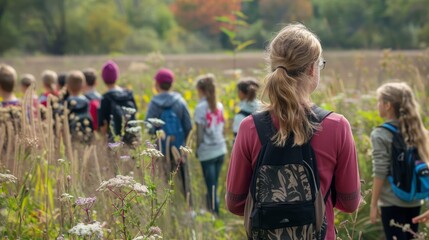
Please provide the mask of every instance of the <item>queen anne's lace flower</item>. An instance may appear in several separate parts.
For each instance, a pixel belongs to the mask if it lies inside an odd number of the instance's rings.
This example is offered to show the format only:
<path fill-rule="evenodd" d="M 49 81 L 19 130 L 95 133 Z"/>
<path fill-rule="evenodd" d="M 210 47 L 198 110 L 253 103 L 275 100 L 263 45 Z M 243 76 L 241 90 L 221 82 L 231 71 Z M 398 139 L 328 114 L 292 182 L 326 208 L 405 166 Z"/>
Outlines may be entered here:
<path fill-rule="evenodd" d="M 129 133 L 133 133 L 135 134 L 140 132 L 142 128 L 140 126 L 136 126 L 134 127 L 130 127 L 125 130 Z"/>
<path fill-rule="evenodd" d="M 136 113 L 136 109 L 126 107 L 122 107 L 123 110 L 125 114 L 127 114 L 131 115 L 135 113 Z"/>
<path fill-rule="evenodd" d="M 69 231 L 70 234 L 82 237 L 90 237 L 94 236 L 100 239 L 103 237 L 103 233 L 101 224 L 99 223 L 101 222 L 95 222 L 91 224 L 89 224 L 79 223 L 71 229 Z"/>
<path fill-rule="evenodd" d="M 86 206 L 94 204 L 96 200 L 96 197 L 83 198 L 79 197 L 76 201 L 75 204 L 79 206 Z"/>
<path fill-rule="evenodd" d="M 129 125 L 135 126 L 139 124 L 143 124 L 146 122 L 143 120 L 131 120 L 127 122 Z"/>
<path fill-rule="evenodd" d="M 140 154 L 146 156 L 153 158 L 151 157 L 163 157 L 164 155 L 158 150 L 154 148 L 149 148 L 145 150 Z"/>
<path fill-rule="evenodd" d="M 14 176 L 10 174 L 4 174 L 0 173 L 0 183 L 15 183 L 17 180 L 18 179 Z"/>
<path fill-rule="evenodd" d="M 148 188 L 146 186 L 139 183 L 135 183 L 133 187 L 134 191 L 136 191 L 138 193 L 146 193 L 148 192 Z"/>
<path fill-rule="evenodd" d="M 183 155 L 183 153 L 190 154 L 192 153 L 192 149 L 186 146 L 180 146 L 180 150 L 182 153 Z"/>
<path fill-rule="evenodd" d="M 156 127 L 160 127 L 166 124 L 165 123 L 165 122 L 160 119 L 154 118 L 149 118 L 147 121 L 151 124 Z"/>
<path fill-rule="evenodd" d="M 103 181 L 97 189 L 96 191 L 104 191 L 109 190 L 126 188 L 131 189 L 139 193 L 146 193 L 147 191 L 147 187 L 141 184 L 136 182 L 131 176 L 126 176 L 118 175 L 114 178 L 112 178 L 106 181 Z"/>

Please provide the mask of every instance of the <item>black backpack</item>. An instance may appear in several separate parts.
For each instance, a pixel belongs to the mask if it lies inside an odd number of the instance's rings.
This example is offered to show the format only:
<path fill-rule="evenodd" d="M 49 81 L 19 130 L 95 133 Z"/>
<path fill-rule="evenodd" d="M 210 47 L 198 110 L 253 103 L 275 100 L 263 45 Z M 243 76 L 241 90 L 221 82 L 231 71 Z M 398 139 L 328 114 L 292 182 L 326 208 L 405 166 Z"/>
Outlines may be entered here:
<path fill-rule="evenodd" d="M 85 98 L 76 98 L 70 99 L 70 98 L 66 100 L 67 102 L 67 106 L 69 110 L 68 118 L 69 122 L 69 127 L 72 138 L 72 140 L 76 141 L 80 141 L 86 143 L 90 143 L 93 137 L 93 121 L 89 111 L 89 101 Z"/>
<path fill-rule="evenodd" d="M 380 127 L 385 129 L 392 133 L 392 144 L 390 173 L 388 177 L 389 182 L 395 195 L 402 200 L 408 202 L 429 198 L 429 169 L 427 164 L 423 161 L 421 161 L 416 148 L 407 146 L 398 128 L 390 123 L 385 123 L 378 127 Z"/>
<path fill-rule="evenodd" d="M 250 221 L 251 234 L 248 239 L 287 239 L 325 239 L 327 224 L 325 212 L 325 204 L 331 190 L 323 197 L 320 192 L 320 181 L 315 156 L 309 141 L 301 146 L 293 146 L 293 136 L 289 137 L 284 147 L 275 146 L 271 139 L 276 134 L 270 114 L 266 111 L 252 114 L 262 147 L 259 153 L 250 188 L 250 192 L 254 202 Z M 310 117 L 312 122 L 319 123 L 332 112 L 317 107 L 312 107 L 315 115 Z"/>
<path fill-rule="evenodd" d="M 110 124 L 114 134 L 122 137 L 122 141 L 127 144 L 130 145 L 139 138 L 136 133 L 129 132 L 125 130 L 129 128 L 134 126 L 128 125 L 128 121 L 136 119 L 136 112 L 132 113 L 126 111 L 125 109 L 132 109 L 137 110 L 137 107 L 135 103 L 133 93 L 130 91 L 124 89 L 123 91 L 119 92 L 113 92 L 105 94 L 104 97 L 108 99 L 110 103 L 110 108 L 111 115 Z M 109 131 L 109 138 L 113 138 L 111 131 Z"/>

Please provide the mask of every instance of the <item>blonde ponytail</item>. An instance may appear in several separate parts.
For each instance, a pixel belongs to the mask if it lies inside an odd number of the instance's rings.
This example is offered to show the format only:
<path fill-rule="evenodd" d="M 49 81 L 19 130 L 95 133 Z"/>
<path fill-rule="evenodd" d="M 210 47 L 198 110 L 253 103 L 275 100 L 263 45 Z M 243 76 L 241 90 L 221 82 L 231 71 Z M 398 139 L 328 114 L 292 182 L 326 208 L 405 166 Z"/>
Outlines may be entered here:
<path fill-rule="evenodd" d="M 291 24 L 282 29 L 271 42 L 267 50 L 268 56 L 268 70 L 269 72 L 265 78 L 265 85 L 262 92 L 262 102 L 265 110 L 270 111 L 279 121 L 279 129 L 273 138 L 274 143 L 278 146 L 284 146 L 287 140 L 293 135 L 293 145 L 301 145 L 310 140 L 313 130 L 317 127 L 307 118 L 311 111 L 311 104 L 309 100 L 310 91 L 308 90 L 310 83 L 313 79 L 308 73 L 314 67 L 316 62 L 320 60 L 322 49 L 318 38 L 305 27 L 301 24 Z M 268 96 L 269 102 L 264 101 Z"/>
<path fill-rule="evenodd" d="M 390 102 L 393 108 L 396 117 L 399 121 L 399 128 L 406 144 L 410 147 L 416 147 L 420 158 L 429 164 L 429 138 L 427 129 L 425 128 L 420 115 L 420 107 L 414 96 L 412 89 L 404 82 L 398 83 L 388 83 L 381 86 L 377 91 L 378 94 L 381 99 L 386 102 Z"/>

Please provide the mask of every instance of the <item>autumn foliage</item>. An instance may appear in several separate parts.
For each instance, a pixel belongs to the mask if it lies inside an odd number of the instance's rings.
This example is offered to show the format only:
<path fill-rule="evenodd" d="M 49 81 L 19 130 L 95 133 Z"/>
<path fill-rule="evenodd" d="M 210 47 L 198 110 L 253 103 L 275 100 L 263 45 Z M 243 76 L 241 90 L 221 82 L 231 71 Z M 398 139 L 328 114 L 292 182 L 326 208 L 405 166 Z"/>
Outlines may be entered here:
<path fill-rule="evenodd" d="M 217 21 L 216 18 L 222 16 L 229 16 L 230 18 L 234 18 L 234 12 L 240 10 L 241 0 L 177 0 L 170 6 L 179 24 L 187 30 L 198 31 L 206 32 L 214 35 L 220 32 L 220 27 L 224 24 Z"/>

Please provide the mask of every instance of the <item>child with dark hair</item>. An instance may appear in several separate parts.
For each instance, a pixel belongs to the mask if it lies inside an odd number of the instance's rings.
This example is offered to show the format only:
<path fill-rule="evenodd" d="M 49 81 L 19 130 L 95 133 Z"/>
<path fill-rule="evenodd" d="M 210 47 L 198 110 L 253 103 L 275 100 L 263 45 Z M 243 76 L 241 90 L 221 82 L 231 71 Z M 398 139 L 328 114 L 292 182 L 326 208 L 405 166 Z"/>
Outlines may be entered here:
<path fill-rule="evenodd" d="M 46 107 L 49 96 L 53 95 L 54 96 L 58 96 L 58 92 L 57 88 L 58 78 L 57 74 L 53 71 L 49 70 L 45 70 L 42 74 L 42 80 L 45 91 L 39 98 L 39 103 Z"/>
<path fill-rule="evenodd" d="M 98 130 L 98 113 L 100 106 L 101 99 L 102 97 L 100 93 L 96 91 L 95 87 L 97 82 L 96 83 L 97 77 L 96 72 L 93 68 L 89 68 L 82 71 L 85 77 L 84 92 L 85 96 L 90 102 L 90 113 L 94 123 L 94 130 Z"/>
<path fill-rule="evenodd" d="M 97 81 L 97 75 L 95 69 L 89 68 L 87 68 L 82 71 L 85 77 L 84 92 L 85 96 L 91 101 L 92 100 L 97 100 L 101 101 L 102 96 L 101 95 L 96 89 Z"/>
<path fill-rule="evenodd" d="M 68 74 L 67 79 L 66 85 L 69 96 L 65 101 L 67 104 L 70 131 L 73 140 L 77 140 L 85 142 L 89 142 L 91 140 L 93 133 L 92 119 L 89 113 L 89 101 L 82 93 L 84 79 L 84 75 L 79 71 L 73 71 Z"/>
<path fill-rule="evenodd" d="M 176 147 L 178 151 L 181 146 L 186 146 L 186 140 L 192 128 L 192 124 L 187 104 L 183 98 L 179 93 L 171 91 L 175 79 L 172 71 L 164 68 L 158 71 L 154 78 L 155 82 L 155 87 L 158 93 L 157 95 L 152 98 L 149 104 L 146 116 L 146 121 L 152 118 L 157 118 L 163 120 L 165 123 L 162 128 L 166 135 L 166 139 L 170 140 L 168 144 L 166 140 L 162 142 L 161 150 L 166 157 L 167 161 L 168 172 L 172 170 L 176 167 L 176 162 L 169 156 L 173 156 L 171 149 L 166 149 L 166 146 Z M 191 190 L 190 185 L 188 168 L 185 160 L 181 162 L 180 170 L 185 198 L 189 198 L 189 204 L 192 205 L 192 201 L 190 193 Z"/>
<path fill-rule="evenodd" d="M 59 73 L 58 76 L 58 90 L 60 90 L 66 86 L 67 74 L 65 73 Z"/>
<path fill-rule="evenodd" d="M 107 136 L 109 142 L 114 142 L 114 136 L 120 136 L 123 142 L 130 146 L 132 146 L 138 140 L 138 132 L 137 134 L 127 131 L 123 128 L 128 128 L 128 120 L 136 120 L 135 115 L 137 108 L 132 91 L 122 88 L 117 85 L 117 81 L 119 76 L 119 69 L 116 63 L 110 60 L 103 65 L 102 72 L 102 78 L 108 89 L 108 91 L 103 94 L 98 115 L 98 126 L 102 135 Z"/>
<path fill-rule="evenodd" d="M 244 118 L 250 115 L 258 109 L 260 104 L 259 100 L 256 99 L 256 95 L 259 88 L 259 83 L 255 79 L 251 78 L 246 78 L 240 80 L 237 85 L 238 95 L 240 101 L 239 105 L 240 111 L 235 115 L 233 124 L 233 128 L 234 136 L 236 136 L 241 122 Z"/>
<path fill-rule="evenodd" d="M 0 95 L 2 99 L 0 103 L 0 107 L 17 106 L 20 104 L 18 100 L 13 92 L 15 85 L 16 80 L 17 78 L 17 74 L 14 68 L 8 65 L 4 64 L 0 64 Z"/>
<path fill-rule="evenodd" d="M 67 73 L 59 73 L 58 76 L 58 83 L 57 87 L 58 95 L 58 100 L 61 105 L 69 96 L 69 93 L 66 86 L 67 78 Z"/>

